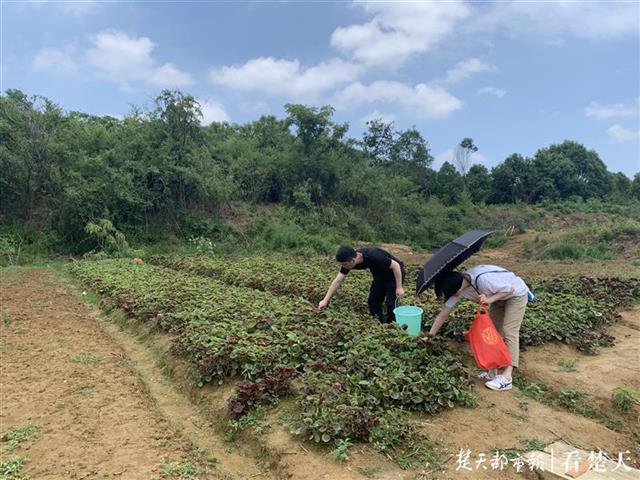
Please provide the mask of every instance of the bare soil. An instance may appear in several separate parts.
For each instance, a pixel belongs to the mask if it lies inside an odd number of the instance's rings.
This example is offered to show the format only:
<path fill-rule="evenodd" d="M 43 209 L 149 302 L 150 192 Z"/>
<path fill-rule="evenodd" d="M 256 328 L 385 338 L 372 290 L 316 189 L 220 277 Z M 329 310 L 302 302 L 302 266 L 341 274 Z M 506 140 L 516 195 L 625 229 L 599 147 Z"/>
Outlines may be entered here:
<path fill-rule="evenodd" d="M 192 445 L 164 416 L 120 345 L 112 340 L 91 317 L 87 307 L 56 282 L 56 278 L 51 271 L 42 269 L 8 270 L 1 271 L 0 288 L 3 320 L 0 326 L 1 381 L 0 430 L 4 435 L 12 428 L 33 425 L 39 430 L 37 437 L 24 441 L 13 452 L 8 452 L 6 441 L 1 444 L 0 459 L 4 461 L 15 456 L 28 458 L 21 473 L 33 479 L 161 478 L 163 463 L 194 461 Z M 203 474 L 200 478 L 219 478 L 215 475 Z"/>

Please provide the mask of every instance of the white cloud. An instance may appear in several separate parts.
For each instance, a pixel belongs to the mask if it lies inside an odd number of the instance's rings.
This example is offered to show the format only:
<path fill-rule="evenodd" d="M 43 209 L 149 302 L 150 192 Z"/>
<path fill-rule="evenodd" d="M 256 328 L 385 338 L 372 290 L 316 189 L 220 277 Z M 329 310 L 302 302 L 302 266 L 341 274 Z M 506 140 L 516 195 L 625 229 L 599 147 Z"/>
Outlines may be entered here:
<path fill-rule="evenodd" d="M 337 106 L 344 108 L 372 103 L 378 103 L 397 104 L 410 111 L 417 116 L 425 118 L 440 118 L 445 117 L 462 107 L 462 102 L 439 85 L 418 84 L 414 86 L 392 81 L 377 81 L 367 85 L 357 82 L 351 84 L 336 94 L 335 99 Z"/>
<path fill-rule="evenodd" d="M 584 110 L 585 116 L 601 119 L 620 117 L 636 117 L 640 116 L 640 99 L 634 104 L 621 104 L 623 103 L 601 105 L 593 100 Z"/>
<path fill-rule="evenodd" d="M 254 102 L 239 102 L 238 107 L 244 112 L 253 115 L 262 115 L 267 114 L 270 110 L 269 106 L 266 102 L 260 101 L 256 101 Z"/>
<path fill-rule="evenodd" d="M 262 92 L 270 94 L 288 96 L 294 98 L 312 98 L 337 86 L 355 80 L 362 69 L 353 64 L 337 59 L 329 60 L 303 70 L 298 60 L 290 60 L 276 59 L 272 57 L 260 57 L 249 60 L 242 66 L 225 66 L 221 68 L 209 70 L 209 80 L 213 83 L 237 90 Z"/>
<path fill-rule="evenodd" d="M 616 123 L 607 129 L 607 134 L 617 142 L 624 142 L 636 140 L 640 139 L 640 130 L 631 130 L 624 127 Z"/>
<path fill-rule="evenodd" d="M 32 63 L 34 69 L 44 72 L 53 73 L 72 74 L 77 71 L 77 65 L 75 61 L 72 57 L 71 51 L 66 51 L 58 49 L 44 48 L 37 53 Z"/>
<path fill-rule="evenodd" d="M 389 113 L 382 113 L 376 110 L 360 118 L 360 121 L 363 126 L 365 126 L 367 122 L 375 120 L 380 120 L 386 123 L 396 122 L 397 120 L 396 115 Z"/>
<path fill-rule="evenodd" d="M 90 13 L 94 13 L 99 7 L 99 2 L 92 0 L 85 0 L 79 1 L 71 1 L 61 2 L 61 6 L 64 12 L 74 15 L 79 16 Z"/>
<path fill-rule="evenodd" d="M 596 40 L 613 39 L 629 35 L 638 35 L 638 18 L 640 14 L 640 5 L 636 2 L 532 2 L 526 1 L 498 2 L 473 2 L 453 1 L 431 2 L 396 2 L 356 1 L 354 6 L 363 10 L 367 16 L 366 22 L 336 28 L 331 37 L 331 45 L 342 53 L 363 64 L 398 68 L 414 55 L 427 53 L 442 45 L 445 40 L 472 39 L 475 44 L 487 42 L 479 33 L 498 34 L 510 37 L 531 35 L 544 42 L 559 45 L 568 37 L 586 38 Z"/>
<path fill-rule="evenodd" d="M 435 155 L 433 165 L 432 165 L 435 170 L 439 170 L 445 162 L 449 162 L 450 164 L 454 164 L 455 154 L 454 149 L 451 148 L 443 151 Z"/>
<path fill-rule="evenodd" d="M 480 6 L 471 18 L 469 27 L 474 30 L 505 32 L 511 35 L 533 34 L 546 41 L 561 43 L 560 39 L 569 36 L 597 40 L 618 38 L 625 35 L 638 35 L 638 18 L 640 7 L 637 2 L 529 2 L 515 1 L 493 3 L 485 8 Z"/>
<path fill-rule="evenodd" d="M 203 116 L 201 124 L 206 126 L 211 124 L 213 122 L 230 122 L 230 118 L 224 109 L 222 104 L 213 100 L 200 100 L 199 102 Z"/>
<path fill-rule="evenodd" d="M 19 2 L 19 8 L 31 8 L 40 9 L 44 7 L 51 8 L 55 8 L 62 13 L 77 16 L 96 13 L 100 8 L 100 1 L 94 0 L 71 0 L 67 1 L 55 0 L 31 0 L 27 1 Z"/>
<path fill-rule="evenodd" d="M 478 95 L 491 95 L 497 97 L 497 98 L 501 98 L 505 96 L 507 92 L 504 89 L 495 87 L 482 87 L 477 90 Z"/>
<path fill-rule="evenodd" d="M 152 68 L 148 70 L 148 76 L 147 80 L 148 82 L 158 86 L 184 86 L 193 84 L 194 82 L 190 75 L 177 69 L 173 64 L 168 63 L 158 67 Z"/>
<path fill-rule="evenodd" d="M 470 14 L 470 8 L 462 2 L 455 1 L 451 2 L 358 2 L 357 5 L 373 16 L 372 20 L 366 23 L 337 28 L 331 36 L 331 45 L 345 54 L 350 55 L 357 61 L 370 65 L 400 65 L 413 55 L 430 51 L 454 31 L 456 24 L 465 18 Z"/>
<path fill-rule="evenodd" d="M 476 58 L 471 58 L 457 63 L 455 67 L 448 71 L 444 81 L 447 83 L 456 83 L 468 78 L 475 73 L 495 70 L 495 67 L 488 65 Z"/>
<path fill-rule="evenodd" d="M 87 51 L 86 58 L 88 63 L 99 70 L 106 78 L 120 84 L 122 88 L 127 88 L 130 81 L 142 81 L 163 87 L 177 87 L 194 84 L 193 80 L 189 74 L 181 71 L 169 62 L 159 67 L 151 56 L 155 44 L 148 37 L 130 37 L 123 33 L 115 31 L 105 31 L 94 36 L 91 40 L 94 46 Z"/>

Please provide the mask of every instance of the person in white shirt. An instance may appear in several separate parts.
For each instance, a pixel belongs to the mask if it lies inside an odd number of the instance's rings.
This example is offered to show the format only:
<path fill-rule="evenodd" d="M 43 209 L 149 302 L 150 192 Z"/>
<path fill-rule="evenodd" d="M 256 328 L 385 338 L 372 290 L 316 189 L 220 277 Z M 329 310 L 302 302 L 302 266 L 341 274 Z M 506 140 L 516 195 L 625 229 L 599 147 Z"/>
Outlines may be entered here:
<path fill-rule="evenodd" d="M 494 369 L 480 375 L 488 388 L 495 390 L 509 390 L 512 386 L 513 369 L 518 367 L 519 359 L 519 333 L 526 307 L 531 294 L 529 288 L 523 280 L 511 271 L 492 265 L 478 265 L 462 272 L 452 271 L 442 273 L 436 277 L 435 286 L 435 291 L 438 298 L 444 297 L 445 303 L 442 309 L 436 318 L 429 332 L 428 337 L 434 337 L 447 319 L 451 310 L 461 298 L 477 301 L 481 303 L 490 305 L 489 313 L 492 320 L 497 329 L 503 337 L 512 357 L 512 363 L 499 373 Z"/>

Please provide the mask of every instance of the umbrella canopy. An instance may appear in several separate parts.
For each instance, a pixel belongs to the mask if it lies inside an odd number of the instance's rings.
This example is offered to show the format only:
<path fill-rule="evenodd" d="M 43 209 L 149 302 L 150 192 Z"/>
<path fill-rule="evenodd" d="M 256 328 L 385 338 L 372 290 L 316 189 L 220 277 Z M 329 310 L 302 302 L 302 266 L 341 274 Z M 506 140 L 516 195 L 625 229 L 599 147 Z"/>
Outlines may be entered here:
<path fill-rule="evenodd" d="M 494 231 L 482 230 L 474 230 L 466 233 L 443 246 L 425 263 L 423 268 L 416 278 L 416 296 L 420 294 L 434 283 L 436 277 L 439 273 L 452 270 L 478 251 L 485 240 Z"/>

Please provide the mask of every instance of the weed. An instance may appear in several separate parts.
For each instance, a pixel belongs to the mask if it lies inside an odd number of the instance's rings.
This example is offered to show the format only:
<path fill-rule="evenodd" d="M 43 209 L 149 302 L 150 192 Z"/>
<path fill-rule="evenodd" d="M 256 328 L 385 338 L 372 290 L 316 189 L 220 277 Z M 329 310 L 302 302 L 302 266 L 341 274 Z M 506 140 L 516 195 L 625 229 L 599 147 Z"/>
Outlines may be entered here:
<path fill-rule="evenodd" d="M 2 316 L 3 323 L 8 326 L 11 322 L 11 316 L 8 309 L 4 308 L 6 309 L 3 309 Z"/>
<path fill-rule="evenodd" d="M 545 442 L 536 438 L 532 438 L 528 439 L 525 439 L 522 443 L 525 449 L 530 451 L 532 450 L 539 451 L 543 451 L 549 444 L 549 442 Z"/>
<path fill-rule="evenodd" d="M 638 392 L 633 389 L 629 387 L 619 386 L 614 389 L 612 393 L 613 401 L 617 408 L 622 412 L 626 412 L 630 409 L 633 404 L 639 404 L 639 397 Z"/>
<path fill-rule="evenodd" d="M 544 402 L 549 395 L 547 389 L 544 385 L 531 382 L 532 383 L 527 383 L 519 377 L 515 377 L 514 383 L 520 390 L 520 394 L 538 401 Z"/>
<path fill-rule="evenodd" d="M 344 461 L 349 459 L 348 450 L 353 444 L 348 438 L 345 438 L 336 440 L 336 448 L 331 452 L 331 456 L 335 459 Z"/>
<path fill-rule="evenodd" d="M 161 474 L 161 478 L 176 478 L 182 480 L 197 480 L 199 475 L 208 473 L 208 469 L 204 469 L 188 461 L 166 463 L 163 457 L 160 464 Z"/>
<path fill-rule="evenodd" d="M 575 368 L 577 361 L 576 357 L 572 359 L 564 359 L 559 361 L 557 365 L 558 365 L 560 371 L 566 372 L 569 373 L 574 372 L 578 369 Z"/>
<path fill-rule="evenodd" d="M 253 431 L 256 435 L 262 435 L 271 425 L 269 421 L 264 419 L 266 411 L 262 405 L 257 407 L 238 419 L 230 419 L 227 423 L 227 427 L 225 433 L 225 441 L 230 442 L 234 440 L 237 433 L 243 430 L 247 427 L 252 427 Z"/>
<path fill-rule="evenodd" d="M 521 400 L 523 401 L 519 401 L 519 408 L 524 411 L 528 411 L 529 407 L 529 403 L 527 401 Z"/>
<path fill-rule="evenodd" d="M 93 393 L 91 388 L 87 387 L 84 387 L 79 390 L 78 391 L 79 394 L 85 397 L 87 397 L 91 395 Z"/>
<path fill-rule="evenodd" d="M 5 448 L 5 451 L 10 452 L 18 448 L 20 443 L 38 436 L 39 432 L 39 427 L 32 425 L 25 425 L 21 427 L 14 427 L 2 435 L 1 440 L 9 443 Z"/>
<path fill-rule="evenodd" d="M 584 416 L 591 416 L 594 412 L 592 408 L 585 401 L 589 394 L 579 391 L 571 389 L 561 389 L 558 395 L 557 402 L 561 406 L 572 412 L 578 413 Z"/>
<path fill-rule="evenodd" d="M 520 457 L 522 453 L 520 449 L 514 448 L 501 449 L 494 446 L 489 449 L 495 457 L 503 456 L 508 462 L 512 462 L 516 459 Z"/>
<path fill-rule="evenodd" d="M 20 476 L 20 471 L 24 463 L 27 459 L 23 457 L 16 456 L 6 461 L 0 461 L 0 480 L 23 480 L 24 477 Z"/>
<path fill-rule="evenodd" d="M 507 411 L 506 413 L 512 417 L 516 419 L 524 422 L 528 421 L 529 418 L 527 414 L 522 413 Z"/>
<path fill-rule="evenodd" d="M 376 474 L 379 472 L 379 468 L 365 467 L 358 467 L 358 472 L 365 477 L 370 478 L 375 478 Z"/>
<path fill-rule="evenodd" d="M 34 309 L 35 309 L 40 312 L 44 311 L 44 310 L 46 306 L 44 303 L 40 302 L 37 302 L 32 305 Z"/>
<path fill-rule="evenodd" d="M 193 455 L 197 459 L 200 464 L 206 464 L 213 465 L 219 462 L 215 455 L 211 451 L 192 442 Z"/>
<path fill-rule="evenodd" d="M 79 363 L 85 365 L 90 365 L 94 364 L 98 362 L 98 360 L 94 355 L 88 354 L 82 354 L 73 358 L 74 363 Z"/>

